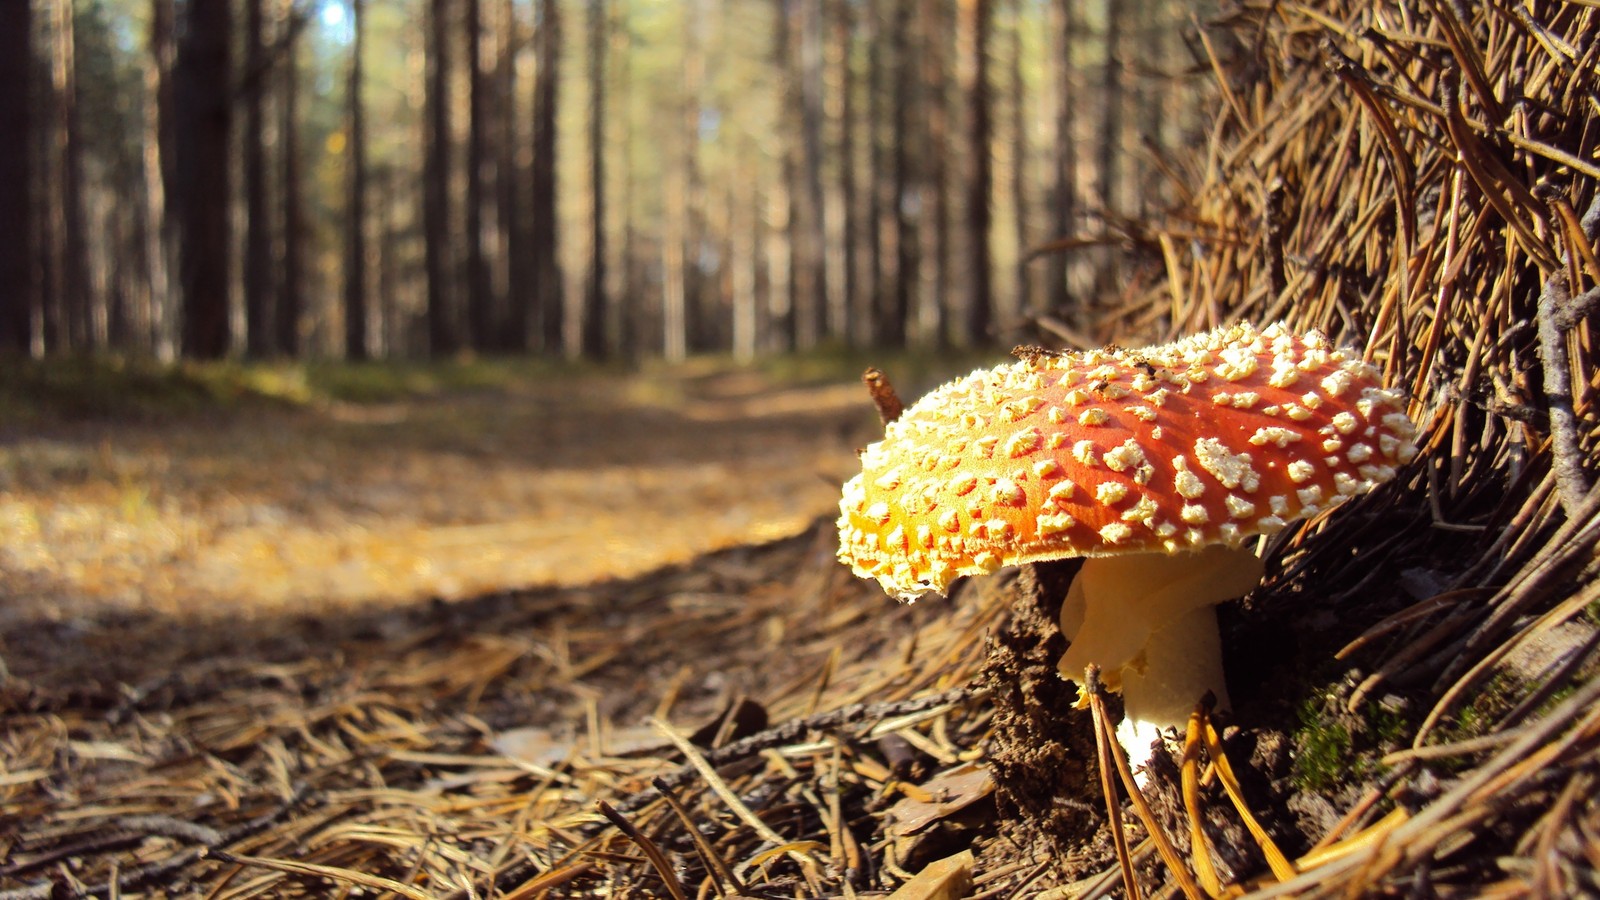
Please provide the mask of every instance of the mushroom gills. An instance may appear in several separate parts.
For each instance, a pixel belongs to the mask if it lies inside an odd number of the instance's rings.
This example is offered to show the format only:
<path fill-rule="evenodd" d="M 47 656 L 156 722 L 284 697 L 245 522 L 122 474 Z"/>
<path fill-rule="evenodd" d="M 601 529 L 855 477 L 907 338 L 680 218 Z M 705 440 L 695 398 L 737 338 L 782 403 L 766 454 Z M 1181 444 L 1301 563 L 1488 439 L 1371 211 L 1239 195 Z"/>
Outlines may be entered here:
<path fill-rule="evenodd" d="M 1166 727 L 1183 727 L 1196 703 L 1210 690 L 1221 708 L 1228 707 L 1215 605 L 1247 594 L 1259 583 L 1263 573 L 1262 561 L 1245 548 L 1214 546 L 1199 551 L 1173 554 L 1155 553 L 1087 558 L 1069 590 L 1061 610 L 1061 628 L 1071 644 L 1058 665 L 1063 677 L 1079 683 L 1086 665 L 1099 664 L 1105 686 L 1123 692 L 1125 717 L 1117 732 L 1135 768 L 1148 760 L 1152 743 Z"/>

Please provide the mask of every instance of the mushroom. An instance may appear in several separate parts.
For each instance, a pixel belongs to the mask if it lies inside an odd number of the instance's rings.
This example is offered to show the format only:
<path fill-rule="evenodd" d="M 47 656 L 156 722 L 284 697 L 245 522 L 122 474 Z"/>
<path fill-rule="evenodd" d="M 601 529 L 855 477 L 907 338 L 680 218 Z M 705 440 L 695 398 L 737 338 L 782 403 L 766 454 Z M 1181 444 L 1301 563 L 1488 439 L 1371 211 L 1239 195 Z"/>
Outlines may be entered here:
<path fill-rule="evenodd" d="M 1235 325 L 1148 349 L 1025 354 L 1016 362 L 973 373 L 937 389 L 913 405 L 861 454 L 862 472 L 843 485 L 839 559 L 904 601 L 947 590 L 957 576 L 990 574 L 1003 566 L 1073 557 L 1086 558 L 1062 605 L 1061 626 L 1071 645 L 1059 664 L 1063 676 L 1076 681 L 1089 663 L 1099 664 L 1106 687 L 1123 692 L 1125 716 L 1117 734 L 1137 766 L 1146 761 L 1161 730 L 1180 725 L 1208 690 L 1227 707 L 1215 606 L 1248 593 L 1262 578 L 1263 564 L 1246 542 L 1389 480 L 1415 456 L 1415 430 L 1399 394 L 1382 387 L 1375 369 L 1314 331 L 1300 336 L 1282 326 Z"/>

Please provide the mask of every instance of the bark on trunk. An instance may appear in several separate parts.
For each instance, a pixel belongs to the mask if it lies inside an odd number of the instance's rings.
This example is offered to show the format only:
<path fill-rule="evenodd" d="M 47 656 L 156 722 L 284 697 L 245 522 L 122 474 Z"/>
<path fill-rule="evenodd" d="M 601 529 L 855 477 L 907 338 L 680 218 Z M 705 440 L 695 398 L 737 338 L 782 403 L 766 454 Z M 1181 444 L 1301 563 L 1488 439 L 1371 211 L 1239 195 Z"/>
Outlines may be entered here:
<path fill-rule="evenodd" d="M 0 353 L 28 354 L 33 350 L 34 308 L 37 296 L 34 272 L 34 216 L 32 194 L 33 69 L 36 64 L 32 43 L 32 4 L 27 2 L 0 3 L 0 132 L 9 137 L 0 143 Z"/>
<path fill-rule="evenodd" d="M 272 317 L 275 295 L 272 223 L 275 218 L 270 209 L 265 108 L 269 80 L 262 76 L 267 66 L 265 0 L 246 0 L 246 69 L 255 75 L 246 87 L 243 160 L 246 208 L 243 286 L 246 318 L 246 353 L 257 358 L 271 355 L 275 345 Z"/>
<path fill-rule="evenodd" d="M 300 140 L 300 90 L 298 66 L 298 30 L 293 20 L 298 15 L 294 0 L 284 0 L 282 15 L 283 40 L 280 141 L 281 165 L 280 187 L 283 210 L 280 296 L 274 316 L 277 335 L 277 351 L 284 356 L 297 357 L 301 352 L 301 318 L 305 311 L 305 251 L 309 225 L 304 200 L 304 170 Z"/>
<path fill-rule="evenodd" d="M 970 57 L 966 67 L 970 80 L 967 90 L 968 108 L 968 169 L 966 206 L 967 220 L 968 291 L 965 328 L 967 342 L 982 344 L 993 338 L 992 260 L 990 251 L 991 199 L 993 177 L 990 141 L 992 132 L 988 58 L 988 46 L 992 17 L 991 0 L 963 0 L 963 13 L 968 19 Z"/>
<path fill-rule="evenodd" d="M 564 315 L 561 272 L 559 266 L 556 179 L 557 118 L 559 97 L 560 12 L 556 0 L 540 0 L 536 42 L 537 67 L 535 79 L 535 103 L 532 147 L 531 200 L 529 211 L 530 250 L 534 269 L 534 309 L 540 335 L 540 348 L 549 355 L 560 355 L 564 350 Z"/>
<path fill-rule="evenodd" d="M 229 305 L 232 225 L 229 213 L 232 117 L 231 66 L 232 0 L 188 0 L 188 20 L 178 52 L 175 75 L 176 149 L 182 232 L 180 247 L 180 279 L 183 285 L 183 354 L 198 358 L 220 358 L 230 349 Z"/>
<path fill-rule="evenodd" d="M 605 309 L 606 265 L 605 146 L 606 101 L 605 87 L 608 12 L 606 0 L 588 0 L 589 72 L 589 138 L 591 209 L 590 269 L 586 286 L 581 345 L 584 356 L 591 359 L 602 359 L 607 355 Z"/>
<path fill-rule="evenodd" d="M 367 201 L 368 185 L 365 114 L 361 94 L 364 79 L 362 56 L 364 40 L 363 13 L 364 0 L 351 0 L 352 37 L 346 95 L 348 128 L 347 161 L 348 188 L 345 214 L 344 293 L 345 354 L 348 359 L 361 360 L 369 357 L 367 282 L 369 264 L 367 239 L 368 207 Z"/>
<path fill-rule="evenodd" d="M 429 354 L 438 357 L 453 354 L 457 349 L 457 334 L 453 319 L 454 308 L 451 282 L 454 267 L 450 229 L 450 179 L 451 107 L 449 85 L 451 62 L 448 22 L 452 3 L 448 0 L 431 0 L 427 25 L 427 83 L 426 92 L 427 120 L 424 137 L 426 152 L 423 175 L 425 263 L 427 282 L 426 316 Z"/>
<path fill-rule="evenodd" d="M 485 236 L 486 171 L 489 167 L 487 131 L 489 124 L 488 88 L 482 66 L 483 29 L 482 0 L 465 0 L 465 17 L 466 67 L 468 83 L 468 131 L 466 152 L 465 239 L 466 259 L 468 343 L 476 350 L 488 349 L 494 330 L 491 276 Z"/>

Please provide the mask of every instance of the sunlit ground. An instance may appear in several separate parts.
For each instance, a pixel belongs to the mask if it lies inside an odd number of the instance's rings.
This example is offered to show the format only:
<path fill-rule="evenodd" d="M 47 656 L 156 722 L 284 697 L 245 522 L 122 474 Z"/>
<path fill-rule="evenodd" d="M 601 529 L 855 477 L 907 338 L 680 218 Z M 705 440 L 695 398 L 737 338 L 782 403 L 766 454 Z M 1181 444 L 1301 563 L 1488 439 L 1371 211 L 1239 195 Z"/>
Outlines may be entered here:
<path fill-rule="evenodd" d="M 577 584 L 635 574 L 716 548 L 789 535 L 836 508 L 838 486 L 854 467 L 854 449 L 870 437 L 875 419 L 859 385 L 847 382 L 785 388 L 756 373 L 723 370 L 699 374 L 566 376 L 362 403 L 332 401 L 228 408 L 127 421 L 102 416 L 37 423 L 0 434 L 0 615 L 13 619 L 59 621 L 120 611 L 241 616 L 464 596 L 537 584 Z"/>

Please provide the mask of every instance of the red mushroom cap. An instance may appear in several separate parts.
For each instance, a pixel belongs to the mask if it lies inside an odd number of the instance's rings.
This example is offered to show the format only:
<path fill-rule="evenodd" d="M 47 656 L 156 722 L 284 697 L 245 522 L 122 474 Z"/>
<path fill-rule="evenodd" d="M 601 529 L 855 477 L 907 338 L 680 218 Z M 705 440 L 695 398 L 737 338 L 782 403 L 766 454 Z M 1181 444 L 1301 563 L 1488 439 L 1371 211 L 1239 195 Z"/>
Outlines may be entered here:
<path fill-rule="evenodd" d="M 1148 349 L 1037 355 L 957 380 L 926 395 L 886 428 L 885 437 L 862 452 L 863 471 L 843 486 L 839 559 L 904 599 L 946 588 L 957 575 L 990 573 L 1002 566 L 1064 557 L 1183 551 L 1268 533 L 1388 479 L 1415 455 L 1415 429 L 1398 394 L 1381 387 L 1376 370 L 1315 332 L 1299 336 L 1276 324 L 1263 330 L 1239 324 Z"/>

